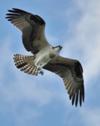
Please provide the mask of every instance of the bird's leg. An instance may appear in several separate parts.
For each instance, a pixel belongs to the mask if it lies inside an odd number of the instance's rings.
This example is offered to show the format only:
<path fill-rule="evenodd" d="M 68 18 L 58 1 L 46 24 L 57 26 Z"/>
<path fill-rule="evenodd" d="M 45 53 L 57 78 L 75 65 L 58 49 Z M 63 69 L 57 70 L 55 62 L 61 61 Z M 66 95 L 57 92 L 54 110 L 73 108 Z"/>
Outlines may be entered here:
<path fill-rule="evenodd" d="M 43 68 L 38 68 L 38 74 L 44 75 L 44 73 L 42 69 Z"/>
<path fill-rule="evenodd" d="M 42 64 L 39 60 L 35 60 L 35 65 L 37 68 L 36 76 L 39 74 L 43 75 L 44 73 L 42 69 L 43 67 L 43 62 Z"/>
<path fill-rule="evenodd" d="M 39 74 L 44 75 L 44 72 L 41 70 L 39 73 Z"/>

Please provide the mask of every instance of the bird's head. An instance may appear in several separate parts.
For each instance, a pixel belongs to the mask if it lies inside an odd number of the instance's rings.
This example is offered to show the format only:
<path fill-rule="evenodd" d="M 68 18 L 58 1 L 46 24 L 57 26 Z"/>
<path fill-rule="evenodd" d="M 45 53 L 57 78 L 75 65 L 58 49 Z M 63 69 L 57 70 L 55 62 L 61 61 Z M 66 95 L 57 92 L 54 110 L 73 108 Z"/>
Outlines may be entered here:
<path fill-rule="evenodd" d="M 59 53 L 61 51 L 62 47 L 63 46 L 57 45 L 59 46 L 52 47 L 53 49 L 54 50 Z"/>
<path fill-rule="evenodd" d="M 59 55 L 60 50 L 61 52 L 62 46 L 58 45 L 59 46 L 54 46 L 56 47 L 51 46 L 50 57 L 52 58 L 58 55 Z"/>

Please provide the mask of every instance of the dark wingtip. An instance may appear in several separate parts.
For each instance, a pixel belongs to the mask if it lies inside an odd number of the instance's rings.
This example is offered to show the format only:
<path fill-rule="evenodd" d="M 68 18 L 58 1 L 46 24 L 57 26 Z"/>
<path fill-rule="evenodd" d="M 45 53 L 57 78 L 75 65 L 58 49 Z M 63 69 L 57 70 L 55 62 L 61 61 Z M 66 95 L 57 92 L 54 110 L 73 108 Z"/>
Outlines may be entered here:
<path fill-rule="evenodd" d="M 12 14 L 16 14 L 25 13 L 29 13 L 21 9 L 15 8 L 11 8 L 13 9 L 9 9 L 7 14 L 6 15 Z"/>
<path fill-rule="evenodd" d="M 5 18 L 9 21 L 11 21 L 10 18 L 14 11 L 13 9 L 9 9 L 7 13 L 4 15 L 6 15 Z"/>
<path fill-rule="evenodd" d="M 8 12 L 14 12 L 14 9 L 12 8 L 13 9 L 9 9 Z"/>
<path fill-rule="evenodd" d="M 15 8 L 11 8 L 13 9 L 9 9 L 7 13 L 6 12 L 6 17 L 5 17 L 8 21 L 12 21 L 13 18 L 19 16 L 20 16 L 21 13 L 25 13 L 25 11 Z M 26 13 L 27 13 L 27 12 L 26 11 Z"/>
<path fill-rule="evenodd" d="M 81 91 L 79 91 L 72 96 L 70 95 L 69 97 L 72 103 L 72 107 L 74 105 L 76 107 L 79 105 L 81 108 L 83 101 L 84 103 L 84 93 Z"/>

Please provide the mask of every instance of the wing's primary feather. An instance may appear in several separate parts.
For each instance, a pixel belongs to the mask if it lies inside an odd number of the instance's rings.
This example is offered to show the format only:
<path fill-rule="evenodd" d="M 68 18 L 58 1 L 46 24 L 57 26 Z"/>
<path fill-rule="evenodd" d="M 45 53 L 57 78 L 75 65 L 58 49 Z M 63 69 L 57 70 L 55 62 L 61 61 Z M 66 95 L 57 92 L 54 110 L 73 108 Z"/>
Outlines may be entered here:
<path fill-rule="evenodd" d="M 30 51 L 34 53 L 34 54 L 36 53 L 42 48 L 47 45 L 48 45 L 48 43 L 45 38 L 44 32 L 45 28 L 45 22 L 40 16 L 32 14 L 23 10 L 14 8 L 12 10 L 8 10 L 8 13 L 5 15 L 7 15 L 6 17 L 8 20 L 9 21 L 14 25 L 20 30 L 22 31 L 22 38 L 24 46 L 28 52 L 29 51 Z"/>
<path fill-rule="evenodd" d="M 64 58 L 60 56 L 59 56 L 57 57 L 46 65 L 44 68 L 59 75 L 63 80 L 66 88 L 68 92 L 69 96 L 69 98 L 71 99 L 72 103 L 72 106 L 74 103 L 76 107 L 77 106 L 79 102 L 80 106 L 81 106 L 83 101 L 84 101 L 84 85 L 83 74 L 83 70 L 81 64 L 80 65 L 79 61 L 70 59 Z"/>

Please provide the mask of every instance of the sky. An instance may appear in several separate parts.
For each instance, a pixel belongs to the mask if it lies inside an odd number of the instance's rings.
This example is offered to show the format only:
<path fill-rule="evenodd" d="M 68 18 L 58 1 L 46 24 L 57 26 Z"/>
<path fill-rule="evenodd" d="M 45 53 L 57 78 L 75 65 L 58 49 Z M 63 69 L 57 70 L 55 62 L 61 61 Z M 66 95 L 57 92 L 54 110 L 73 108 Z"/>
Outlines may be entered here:
<path fill-rule="evenodd" d="M 39 0 L 1 0 L 0 9 L 0 63 L 0 125 L 3 126 L 76 126 L 74 125 L 81 126 L 99 126 L 100 124 L 100 62 L 100 0 Z M 44 70 L 44 76 L 39 75 L 38 77 L 31 76 L 24 73 L 18 70 L 15 66 L 13 60 L 13 54 L 19 53 L 20 54 L 31 54 L 24 49 L 21 38 L 21 32 L 7 21 L 5 18 L 5 13 L 6 15 L 8 9 L 15 8 L 13 7 L 26 10 L 34 14 L 38 14 L 44 18 L 46 22 L 46 28 L 45 30 L 47 39 L 51 44 L 55 45 L 59 44 L 63 46 L 63 48 L 60 55 L 65 57 L 77 59 L 81 62 L 84 70 L 85 100 L 84 104 L 80 107 L 75 108 L 71 103 L 68 97 L 67 91 L 65 89 L 62 79 L 56 75 L 48 71 Z"/>

